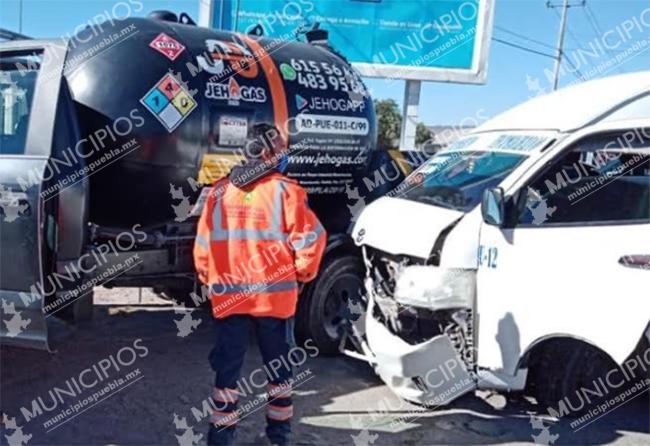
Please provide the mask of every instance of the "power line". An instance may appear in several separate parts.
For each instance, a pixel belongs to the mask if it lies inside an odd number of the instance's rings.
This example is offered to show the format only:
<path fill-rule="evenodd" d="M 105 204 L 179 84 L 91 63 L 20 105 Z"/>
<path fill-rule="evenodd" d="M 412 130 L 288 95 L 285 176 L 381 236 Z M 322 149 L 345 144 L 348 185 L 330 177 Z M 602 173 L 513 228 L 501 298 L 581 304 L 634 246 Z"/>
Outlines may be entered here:
<path fill-rule="evenodd" d="M 599 24 L 598 21 L 590 7 L 589 4 L 585 4 L 585 6 L 584 10 L 587 17 L 590 23 L 596 32 L 599 37 L 603 34 L 602 29 Z"/>
<path fill-rule="evenodd" d="M 555 47 L 540 41 L 510 30 L 500 26 L 495 26 L 495 29 L 535 44 L 543 46 L 550 49 L 555 50 Z M 551 54 L 540 51 L 500 39 L 496 38 L 493 38 L 494 41 L 531 53 L 551 58 L 556 59 L 556 56 Z M 585 80 L 584 76 L 576 66 L 566 57 L 566 62 L 570 65 L 574 71 L 574 75 L 583 81 Z"/>
<path fill-rule="evenodd" d="M 576 45 L 576 46 L 581 47 L 580 42 L 580 38 L 576 36 L 572 29 L 571 29 L 567 26 L 566 32 Z M 554 9 L 553 10 L 554 12 L 559 19 L 561 19 L 561 17 L 559 13 Z"/>
<path fill-rule="evenodd" d="M 551 9 L 558 15 L 556 8 L 561 7 L 562 11 L 560 18 L 560 27 L 558 33 L 557 50 L 555 60 L 553 84 L 553 89 L 556 90 L 558 86 L 560 69 L 564 52 L 563 50 L 565 35 L 567 31 L 567 22 L 568 10 L 570 7 L 581 6 L 581 7 L 585 5 L 586 0 L 582 0 L 581 3 L 572 3 L 568 0 L 563 0 L 561 5 L 555 5 L 550 0 L 546 4 L 547 8 Z M 569 63 L 580 76 L 580 78 L 585 79 L 575 65 Z M 575 39 L 571 30 L 568 30 L 569 34 Z M 577 44 L 579 47 L 579 42 Z"/>
<path fill-rule="evenodd" d="M 588 3 L 585 3 L 585 7 L 584 10 L 587 18 L 592 30 L 594 31 L 594 34 L 597 39 L 602 39 L 603 33 L 602 28 L 595 14 Z M 630 47 L 627 47 L 615 50 L 606 47 L 602 49 L 612 57 L 614 57 L 614 54 L 624 54 L 628 52 L 634 48 Z M 593 48 L 586 48 L 578 42 L 574 42 L 576 43 L 576 47 L 566 48 L 567 51 L 575 51 L 579 50 L 586 51 L 593 51 Z M 571 33 L 574 41 L 576 40 L 576 34 Z"/>
<path fill-rule="evenodd" d="M 595 15 L 588 4 L 585 4 L 584 11 L 589 23 L 594 31 L 596 39 L 600 39 L 603 35 L 602 29 Z M 605 44 L 604 50 L 610 58 L 615 58 L 613 53 Z M 616 69 L 620 74 L 622 72 L 620 66 L 617 66 Z"/>
<path fill-rule="evenodd" d="M 572 40 L 575 44 L 578 49 L 584 51 L 591 51 L 588 49 L 583 47 L 580 41 L 581 39 L 576 36 L 572 30 L 567 28 L 567 32 Z M 590 19 L 589 22 L 595 34 L 597 40 L 602 33 L 600 31 L 601 29 L 597 22 L 593 23 L 592 24 Z M 615 55 L 611 51 L 604 47 L 604 50 L 610 58 L 615 58 Z M 568 57 L 565 57 L 566 62 L 567 61 L 577 70 Z M 586 1 L 581 5 L 585 7 L 585 11 L 588 7 Z M 621 72 L 620 67 L 616 67 L 617 71 Z M 555 14 L 560 17 L 558 12 L 554 10 Z M 562 53 L 565 54 L 571 49 L 566 49 L 567 50 Z"/>
<path fill-rule="evenodd" d="M 581 72 L 573 63 L 570 59 L 566 58 L 564 59 L 574 70 L 574 71 L 577 76 L 581 81 L 585 81 L 586 80 L 584 76 Z"/>
<path fill-rule="evenodd" d="M 580 43 L 580 39 L 575 35 L 571 29 L 567 27 L 566 31 L 570 37 L 576 45 L 577 47 L 581 47 Z M 572 62 L 569 57 L 562 58 L 576 71 L 580 79 L 584 81 L 585 79 L 580 71 Z M 567 50 L 561 49 L 562 56 L 566 56 Z M 561 18 L 559 14 L 554 8 L 553 10 L 560 20 Z M 581 6 L 585 5 L 587 3 L 583 3 Z M 575 6 L 577 5 L 572 5 Z"/>
<path fill-rule="evenodd" d="M 563 61 L 570 65 L 579 79 L 585 82 L 585 78 L 584 76 L 571 60 L 569 57 L 565 57 L 567 53 L 568 49 L 560 48 L 559 53 L 560 61 L 557 63 L 561 63 Z M 580 43 L 576 37 L 571 30 L 567 28 L 566 30 L 570 37 L 578 47 L 580 47 Z M 556 14 L 557 16 L 557 11 L 554 11 Z M 558 70 L 559 72 L 559 67 Z"/>
<path fill-rule="evenodd" d="M 511 42 L 497 38 L 498 37 L 493 37 L 492 40 L 498 43 L 512 47 L 523 51 L 553 59 L 557 59 L 555 55 L 543 52 L 530 48 Z M 580 71 L 569 59 L 565 59 L 571 66 L 574 70 L 572 73 L 579 79 L 583 81 L 586 80 L 584 76 Z"/>
<path fill-rule="evenodd" d="M 570 51 L 586 51 L 584 52 L 594 51 L 594 48 L 587 48 L 583 46 L 579 46 L 581 47 L 569 47 L 565 48 L 565 53 L 569 52 Z M 608 51 L 612 54 L 616 54 L 620 53 L 622 54 L 627 53 L 635 49 L 632 47 L 627 47 L 619 50 L 610 50 Z"/>
<path fill-rule="evenodd" d="M 519 38 L 526 41 L 554 50 L 555 50 L 555 47 L 551 45 L 546 43 L 515 32 L 503 27 L 494 25 L 494 28 L 503 32 Z"/>
<path fill-rule="evenodd" d="M 566 6 L 567 8 L 576 7 L 582 7 L 586 4 L 586 0 L 576 0 L 576 2 L 572 3 L 569 1 L 566 2 Z M 547 0 L 546 5 L 549 8 L 559 8 L 557 7 L 563 8 L 565 7 L 564 3 L 560 3 L 556 4 L 549 0 Z"/>
<path fill-rule="evenodd" d="M 531 53 L 555 59 L 555 56 L 551 54 L 542 52 L 537 50 L 526 47 L 515 43 L 500 39 L 496 37 L 493 37 L 492 40 L 499 43 L 525 51 Z"/>

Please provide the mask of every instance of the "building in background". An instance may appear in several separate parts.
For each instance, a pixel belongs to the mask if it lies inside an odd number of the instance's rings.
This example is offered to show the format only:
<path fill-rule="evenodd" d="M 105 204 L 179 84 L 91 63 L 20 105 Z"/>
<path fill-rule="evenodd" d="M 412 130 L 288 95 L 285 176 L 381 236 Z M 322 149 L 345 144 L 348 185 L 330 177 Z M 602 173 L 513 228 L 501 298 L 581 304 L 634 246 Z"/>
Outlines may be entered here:
<path fill-rule="evenodd" d="M 428 153 L 434 153 L 445 148 L 458 139 L 471 131 L 476 127 L 472 126 L 437 125 L 436 125 L 426 126 L 433 136 L 430 140 L 419 146 L 418 149 L 425 151 Z"/>

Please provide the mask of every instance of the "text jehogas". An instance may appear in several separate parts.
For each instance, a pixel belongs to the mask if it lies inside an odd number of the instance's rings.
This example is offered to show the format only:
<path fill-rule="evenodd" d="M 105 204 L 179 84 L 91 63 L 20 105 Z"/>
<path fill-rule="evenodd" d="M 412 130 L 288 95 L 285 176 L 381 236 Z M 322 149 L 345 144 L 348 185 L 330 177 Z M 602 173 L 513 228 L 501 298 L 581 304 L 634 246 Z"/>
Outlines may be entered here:
<path fill-rule="evenodd" d="M 240 102 L 259 103 L 265 103 L 267 100 L 267 94 L 263 87 L 241 86 L 233 77 L 227 83 L 218 83 L 210 82 L 206 84 L 205 96 L 207 99 L 222 100 L 227 100 L 232 105 L 236 105 Z"/>

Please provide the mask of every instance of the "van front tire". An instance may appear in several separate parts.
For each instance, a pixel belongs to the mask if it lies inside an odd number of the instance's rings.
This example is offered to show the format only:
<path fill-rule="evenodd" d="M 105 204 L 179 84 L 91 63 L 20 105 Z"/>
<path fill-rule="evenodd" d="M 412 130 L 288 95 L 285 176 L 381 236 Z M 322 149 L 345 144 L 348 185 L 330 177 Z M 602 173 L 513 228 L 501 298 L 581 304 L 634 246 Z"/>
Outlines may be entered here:
<path fill-rule="evenodd" d="M 618 367 L 605 352 L 589 344 L 583 342 L 570 340 L 551 340 L 538 347 L 531 357 L 529 364 L 526 392 L 537 400 L 542 412 L 552 414 L 553 410 L 562 415 L 566 414 L 570 417 L 579 416 L 597 405 L 601 399 L 606 399 L 606 395 L 602 398 L 594 396 L 587 400 L 579 389 L 597 389 L 602 386 L 598 379 L 603 377 L 611 370 Z M 569 414 L 562 410 L 561 407 L 569 409 Z M 616 389 L 604 389 L 607 393 Z"/>

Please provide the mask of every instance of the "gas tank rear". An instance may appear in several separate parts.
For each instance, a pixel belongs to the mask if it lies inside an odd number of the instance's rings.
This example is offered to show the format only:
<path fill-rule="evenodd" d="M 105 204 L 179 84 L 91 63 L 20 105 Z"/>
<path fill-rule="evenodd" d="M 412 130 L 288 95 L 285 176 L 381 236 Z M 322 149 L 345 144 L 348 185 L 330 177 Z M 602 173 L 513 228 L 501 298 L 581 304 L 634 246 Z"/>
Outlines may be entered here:
<path fill-rule="evenodd" d="M 157 226 L 180 220 L 177 206 L 184 197 L 193 202 L 198 193 L 197 182 L 213 181 L 228 172 L 224 162 L 236 162 L 241 158 L 233 155 L 242 148 L 256 123 L 272 123 L 287 133 L 290 151 L 288 174 L 300 181 L 310 194 L 310 203 L 321 216 L 326 214 L 325 223 L 329 230 L 340 230 L 348 224 L 349 214 L 341 201 L 368 164 L 368 150 L 374 149 L 376 134 L 374 107 L 360 78 L 342 58 L 326 48 L 303 43 L 267 39 L 157 20 L 136 18 L 103 24 L 101 32 L 84 42 L 72 38 L 66 61 L 66 75 L 74 100 L 84 142 L 91 193 L 90 221 L 103 226 L 129 227 L 137 223 L 147 226 Z"/>

